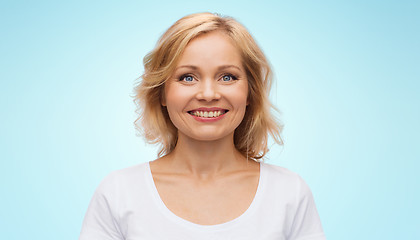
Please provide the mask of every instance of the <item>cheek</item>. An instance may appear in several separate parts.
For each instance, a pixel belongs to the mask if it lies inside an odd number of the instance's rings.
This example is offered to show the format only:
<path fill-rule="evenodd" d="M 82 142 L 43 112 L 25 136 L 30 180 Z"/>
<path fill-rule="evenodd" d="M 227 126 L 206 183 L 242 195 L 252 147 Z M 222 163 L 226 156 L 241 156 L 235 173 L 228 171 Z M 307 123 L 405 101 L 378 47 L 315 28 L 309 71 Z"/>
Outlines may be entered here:
<path fill-rule="evenodd" d="M 248 90 L 248 86 L 246 85 L 244 86 L 242 86 L 235 91 L 236 94 L 233 94 L 232 96 L 236 104 L 242 106 L 242 107 L 246 107 L 247 104 L 248 106 L 249 100 L 248 94 L 249 96 Z"/>
<path fill-rule="evenodd" d="M 166 87 L 164 92 L 165 100 L 166 104 L 168 105 L 172 105 L 172 103 L 175 99 L 175 101 L 180 98 L 177 96 L 179 95 L 177 89 L 174 87 L 169 85 L 169 86 Z"/>
<path fill-rule="evenodd" d="M 188 97 L 185 90 L 182 89 L 175 86 L 170 86 L 165 89 L 165 100 L 168 112 L 170 113 L 173 112 L 178 112 L 182 111 L 185 107 L 188 101 Z"/>
<path fill-rule="evenodd" d="M 235 100 L 235 104 L 239 106 L 240 107 L 246 107 L 248 104 L 248 98 L 246 94 L 241 94 L 241 95 L 236 97 Z"/>

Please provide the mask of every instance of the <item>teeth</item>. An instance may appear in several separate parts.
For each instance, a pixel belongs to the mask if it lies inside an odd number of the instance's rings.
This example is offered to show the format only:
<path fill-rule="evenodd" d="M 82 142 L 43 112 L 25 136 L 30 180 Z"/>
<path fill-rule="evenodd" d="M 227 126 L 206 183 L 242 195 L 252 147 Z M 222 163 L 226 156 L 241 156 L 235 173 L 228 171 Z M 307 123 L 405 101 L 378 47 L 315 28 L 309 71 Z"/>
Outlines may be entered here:
<path fill-rule="evenodd" d="M 189 112 L 193 115 L 199 117 L 209 118 L 213 118 L 218 117 L 223 114 L 222 111 L 192 111 L 194 112 Z"/>

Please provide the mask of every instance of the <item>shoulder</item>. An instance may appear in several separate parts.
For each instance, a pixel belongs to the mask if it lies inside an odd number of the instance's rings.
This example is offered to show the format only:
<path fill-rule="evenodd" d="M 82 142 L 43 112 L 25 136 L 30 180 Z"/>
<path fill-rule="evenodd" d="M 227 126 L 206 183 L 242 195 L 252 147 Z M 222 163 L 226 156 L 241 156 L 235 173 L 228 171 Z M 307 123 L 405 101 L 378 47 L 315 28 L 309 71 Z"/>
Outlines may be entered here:
<path fill-rule="evenodd" d="M 269 204 L 270 208 L 273 212 L 280 212 L 285 217 L 287 224 L 287 239 L 319 239 L 325 240 L 325 238 L 313 195 L 308 185 L 300 175 L 283 167 L 265 163 L 264 166 L 267 174 L 267 188 L 266 195 L 270 200 Z"/>
<path fill-rule="evenodd" d="M 293 199 L 297 200 L 305 197 L 312 194 L 310 189 L 308 185 L 302 177 L 298 174 L 284 167 L 279 166 L 272 164 L 266 163 L 262 163 L 266 176 L 265 178 L 267 187 L 270 192 L 281 194 L 284 198 L 285 193 Z"/>
<path fill-rule="evenodd" d="M 126 168 L 115 170 L 106 175 L 101 181 L 99 185 L 96 190 L 97 192 L 104 193 L 113 193 L 117 191 L 121 192 L 125 190 L 129 190 L 130 187 L 135 186 L 144 183 L 144 179 L 148 169 L 148 162 L 145 162 L 131 166 Z"/>
<path fill-rule="evenodd" d="M 267 176 L 270 180 L 279 181 L 279 182 L 298 183 L 304 180 L 300 177 L 300 175 L 284 167 L 283 167 L 268 163 L 262 163 L 262 165 Z"/>

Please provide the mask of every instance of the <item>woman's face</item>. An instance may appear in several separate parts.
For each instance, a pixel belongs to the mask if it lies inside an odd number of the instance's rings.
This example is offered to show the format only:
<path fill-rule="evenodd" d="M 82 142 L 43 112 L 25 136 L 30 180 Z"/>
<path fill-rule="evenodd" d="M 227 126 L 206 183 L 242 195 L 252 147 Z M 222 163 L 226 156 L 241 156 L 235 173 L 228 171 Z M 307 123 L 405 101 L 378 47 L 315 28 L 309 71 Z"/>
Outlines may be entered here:
<path fill-rule="evenodd" d="M 221 139 L 227 137 L 233 137 L 234 131 L 241 122 L 244 116 L 247 104 L 248 86 L 245 70 L 242 65 L 242 60 L 239 52 L 233 44 L 231 39 L 224 33 L 219 31 L 215 31 L 201 35 L 190 42 L 187 46 L 181 57 L 171 78 L 165 84 L 164 98 L 161 105 L 166 106 L 171 120 L 177 129 L 179 137 L 186 136 L 193 139 L 203 141 L 212 141 Z"/>

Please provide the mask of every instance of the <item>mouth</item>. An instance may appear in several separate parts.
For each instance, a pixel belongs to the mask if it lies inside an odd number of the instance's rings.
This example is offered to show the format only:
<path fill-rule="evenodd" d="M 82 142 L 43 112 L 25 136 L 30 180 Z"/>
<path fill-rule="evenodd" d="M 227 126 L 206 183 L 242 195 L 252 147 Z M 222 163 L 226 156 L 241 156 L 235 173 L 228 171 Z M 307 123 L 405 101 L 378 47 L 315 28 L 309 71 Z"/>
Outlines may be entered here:
<path fill-rule="evenodd" d="M 204 118 L 216 118 L 221 116 L 227 113 L 229 111 L 225 109 L 212 110 L 208 110 L 198 109 L 196 110 L 194 110 L 188 111 L 189 114 L 197 117 Z"/>

